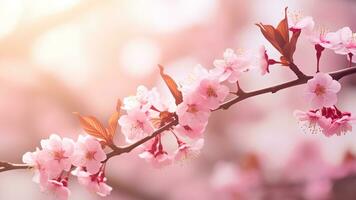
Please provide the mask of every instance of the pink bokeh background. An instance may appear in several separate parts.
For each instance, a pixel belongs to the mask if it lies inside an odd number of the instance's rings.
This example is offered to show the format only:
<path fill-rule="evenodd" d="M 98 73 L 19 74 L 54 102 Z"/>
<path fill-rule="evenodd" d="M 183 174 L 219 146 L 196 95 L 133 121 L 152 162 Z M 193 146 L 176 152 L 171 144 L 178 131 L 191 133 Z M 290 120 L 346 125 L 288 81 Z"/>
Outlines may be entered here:
<path fill-rule="evenodd" d="M 135 94 L 137 85 L 156 86 L 160 92 L 168 96 L 169 92 L 159 76 L 157 64 L 164 65 L 168 73 L 181 81 L 197 63 L 209 68 L 215 58 L 220 58 L 225 48 L 242 49 L 256 48 L 262 44 L 266 44 L 271 57 L 279 56 L 262 36 L 254 23 L 259 22 L 275 24 L 283 17 L 284 6 L 288 6 L 289 10 L 313 16 L 316 23 L 331 30 L 347 26 L 356 31 L 356 2 L 352 0 L 274 0 L 270 1 L 258 0 L 245 1 L 240 0 L 73 0 L 0 0 L 0 160 L 20 162 L 23 152 L 33 151 L 41 139 L 54 133 L 75 139 L 80 134 L 84 133 L 72 112 L 76 111 L 86 115 L 94 115 L 105 122 L 115 107 L 116 99 Z M 114 187 L 113 194 L 106 199 L 167 199 L 171 200 L 186 199 L 230 199 L 216 189 L 216 170 L 225 165 L 234 165 L 251 153 L 258 155 L 268 181 L 293 174 L 290 178 L 304 180 L 316 174 L 323 176 L 324 169 L 340 165 L 346 150 L 356 153 L 356 131 L 344 136 L 327 138 L 322 135 L 309 135 L 302 132 L 292 114 L 295 109 L 306 109 L 307 105 L 301 94 L 303 85 L 272 95 L 268 94 L 244 101 L 226 111 L 219 111 L 211 116 L 205 136 L 205 145 L 200 156 L 184 163 L 157 170 L 137 157 L 135 152 L 112 159 L 108 166 L 109 183 Z M 47 199 L 31 181 L 32 174 L 28 171 L 12 171 L 0 174 L 0 199 Z M 284 67 L 273 66 L 270 74 L 262 77 L 255 73 L 249 73 L 244 76 L 241 84 L 247 91 L 291 80 L 294 74 Z M 296 53 L 295 62 L 307 73 L 314 73 L 315 65 L 314 47 L 301 38 Z M 355 97 L 356 78 L 351 76 L 341 80 L 343 88 L 339 96 L 339 106 L 356 114 Z M 327 51 L 322 58 L 321 65 L 324 71 L 343 69 L 347 59 Z M 100 199 L 73 183 L 71 199 Z M 313 194 L 328 187 L 321 184 L 322 189 L 310 186 Z M 123 145 L 123 136 L 118 132 L 117 142 Z"/>

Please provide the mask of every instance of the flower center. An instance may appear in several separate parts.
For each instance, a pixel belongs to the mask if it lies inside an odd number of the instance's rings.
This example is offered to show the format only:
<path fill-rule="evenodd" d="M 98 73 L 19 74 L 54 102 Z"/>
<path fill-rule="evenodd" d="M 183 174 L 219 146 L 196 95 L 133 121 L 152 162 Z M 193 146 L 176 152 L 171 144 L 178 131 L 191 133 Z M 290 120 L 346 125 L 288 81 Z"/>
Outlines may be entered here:
<path fill-rule="evenodd" d="M 189 104 L 188 107 L 187 112 L 191 113 L 195 113 L 198 112 L 197 106 L 194 104 Z"/>
<path fill-rule="evenodd" d="M 325 94 L 325 87 L 319 84 L 317 84 L 314 92 L 317 96 L 320 96 Z"/>
<path fill-rule="evenodd" d="M 137 129 L 143 129 L 144 125 L 145 124 L 141 121 L 137 120 L 135 125 L 134 128 Z"/>
<path fill-rule="evenodd" d="M 96 152 L 94 151 L 89 151 L 85 154 L 87 155 L 85 156 L 87 160 L 93 160 L 96 158 L 94 157 Z"/>
<path fill-rule="evenodd" d="M 209 98 L 210 97 L 217 97 L 217 95 L 214 89 L 210 86 L 211 87 L 208 87 L 206 92 Z"/>
<path fill-rule="evenodd" d="M 55 160 L 59 161 L 63 159 L 68 158 L 64 156 L 65 152 L 66 151 L 61 150 L 59 151 L 57 151 L 53 152 L 53 156 Z"/>

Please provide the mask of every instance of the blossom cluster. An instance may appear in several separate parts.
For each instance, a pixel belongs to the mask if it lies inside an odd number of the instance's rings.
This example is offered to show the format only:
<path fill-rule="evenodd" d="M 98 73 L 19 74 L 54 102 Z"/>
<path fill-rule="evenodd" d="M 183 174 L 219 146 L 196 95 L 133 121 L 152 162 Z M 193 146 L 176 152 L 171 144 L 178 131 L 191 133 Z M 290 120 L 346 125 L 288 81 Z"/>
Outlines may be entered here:
<path fill-rule="evenodd" d="M 307 82 L 307 88 L 305 94 L 306 100 L 309 102 L 312 109 L 306 112 L 297 110 L 294 113 L 302 126 L 303 129 L 312 133 L 322 133 L 327 136 L 338 135 L 338 136 L 352 131 L 351 123 L 355 123 L 356 118 L 352 117 L 350 112 L 345 112 L 341 111 L 336 107 L 337 99 L 337 93 L 341 90 L 341 85 L 338 81 L 333 79 L 330 75 L 320 72 L 319 73 L 319 65 L 317 72 L 312 79 Z M 312 17 L 306 17 L 297 19 L 292 18 L 292 23 L 290 29 L 295 30 L 300 29 L 305 31 L 307 37 L 315 46 L 318 62 L 320 58 L 321 52 L 325 49 L 329 49 L 333 51 L 337 54 L 346 55 L 350 62 L 350 67 L 352 62 L 356 61 L 354 57 L 356 53 L 356 34 L 348 27 L 344 27 L 334 32 L 327 32 L 324 30 L 319 30 L 315 29 Z"/>
<path fill-rule="evenodd" d="M 35 152 L 28 152 L 23 155 L 23 162 L 29 165 L 35 172 L 35 176 L 33 177 L 33 181 L 39 184 L 41 191 L 52 195 L 53 199 L 66 200 L 70 194 L 70 190 L 68 188 L 69 175 L 71 174 L 78 177 L 78 182 L 89 190 L 96 193 L 101 196 L 105 196 L 111 193 L 112 188 L 106 184 L 105 169 L 105 164 L 101 164 L 107 157 L 99 141 L 91 136 L 82 136 L 81 134 L 76 142 L 68 138 L 62 138 L 56 134 L 52 134 L 49 139 L 41 140 L 41 149 L 37 148 Z"/>
<path fill-rule="evenodd" d="M 174 118 L 178 118 L 178 125 L 158 135 L 154 139 L 143 145 L 143 149 L 139 156 L 158 167 L 166 165 L 192 157 L 198 154 L 204 143 L 203 134 L 208 123 L 208 119 L 212 111 L 218 108 L 224 101 L 230 93 L 229 84 L 236 84 L 243 73 L 253 69 L 258 69 L 263 75 L 268 72 L 269 61 L 264 47 L 261 47 L 257 52 L 242 52 L 238 53 L 231 49 L 227 49 L 224 53 L 222 59 L 218 59 L 213 62 L 214 67 L 209 70 L 199 65 L 195 67 L 189 80 L 184 81 L 179 85 L 182 92 L 182 102 L 177 105 L 170 103 L 165 103 L 161 98 L 156 88 L 150 90 L 143 86 L 138 86 L 136 95 L 124 98 L 122 109 L 126 110 L 126 114 L 122 115 L 119 120 L 119 124 L 124 135 L 127 143 L 131 144 L 140 140 L 150 135 L 156 129 L 161 127 Z M 171 153 L 165 150 L 162 139 L 166 135 L 173 135 L 177 145 L 175 151 Z"/>

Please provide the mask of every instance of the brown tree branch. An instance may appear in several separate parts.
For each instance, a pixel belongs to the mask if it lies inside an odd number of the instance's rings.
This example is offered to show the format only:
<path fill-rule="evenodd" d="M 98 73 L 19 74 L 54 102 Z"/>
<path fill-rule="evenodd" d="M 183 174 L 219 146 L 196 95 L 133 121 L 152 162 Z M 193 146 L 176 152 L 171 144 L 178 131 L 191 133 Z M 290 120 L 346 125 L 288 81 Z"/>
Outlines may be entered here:
<path fill-rule="evenodd" d="M 31 167 L 26 164 L 18 164 L 12 163 L 1 161 L 0 162 L 0 172 L 3 172 L 11 170 L 24 169 L 28 169 Z"/>

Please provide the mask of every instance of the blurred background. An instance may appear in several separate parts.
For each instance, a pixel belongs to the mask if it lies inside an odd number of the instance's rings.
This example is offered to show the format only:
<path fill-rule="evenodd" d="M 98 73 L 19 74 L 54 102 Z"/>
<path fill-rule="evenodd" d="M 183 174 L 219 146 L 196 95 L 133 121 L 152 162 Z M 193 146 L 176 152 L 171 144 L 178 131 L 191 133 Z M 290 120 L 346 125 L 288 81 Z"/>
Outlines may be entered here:
<path fill-rule="evenodd" d="M 159 76 L 157 64 L 162 64 L 175 79 L 182 80 L 197 63 L 210 68 L 214 59 L 221 58 L 225 48 L 242 49 L 255 49 L 262 44 L 267 45 L 269 56 L 276 59 L 278 55 L 264 39 L 254 23 L 261 22 L 275 25 L 282 19 L 285 5 L 291 11 L 313 16 L 317 25 L 333 31 L 346 25 L 356 31 L 356 0 L 259 0 L 59 0 L 0 0 L 0 160 L 20 162 L 23 152 L 33 151 L 42 139 L 54 133 L 75 139 L 83 132 L 72 112 L 76 111 L 86 115 L 94 115 L 105 122 L 115 107 L 116 99 L 135 94 L 137 85 L 156 86 L 162 94 L 170 94 Z M 157 170 L 132 153 L 111 159 L 108 169 L 109 184 L 113 186 L 113 194 L 105 199 L 156 200 L 196 199 L 200 200 L 221 199 L 356 199 L 356 178 L 352 175 L 356 165 L 352 155 L 356 152 L 356 131 L 344 136 L 327 138 L 322 135 L 303 134 L 292 114 L 295 109 L 307 110 L 308 106 L 300 94 L 304 86 L 301 86 L 272 95 L 268 94 L 244 101 L 226 111 L 213 113 L 205 135 L 205 145 L 200 156 L 184 163 Z M 11 171 L 0 174 L 0 199 L 48 199 L 49 197 L 40 193 L 37 185 L 31 182 L 32 173 L 25 171 Z M 256 73 L 247 73 L 242 79 L 242 87 L 251 90 L 276 84 L 292 79 L 294 75 L 285 67 L 271 66 L 271 73 L 263 77 Z M 294 60 L 307 74 L 315 71 L 314 47 L 301 37 Z M 339 108 L 356 113 L 355 98 L 356 77 L 347 77 L 342 80 L 343 88 L 339 96 Z M 322 71 L 342 69 L 346 64 L 346 58 L 326 51 L 321 60 Z M 81 199 L 94 200 L 99 198 L 87 192 L 73 182 L 71 200 Z M 123 141 L 119 133 L 116 141 Z"/>

